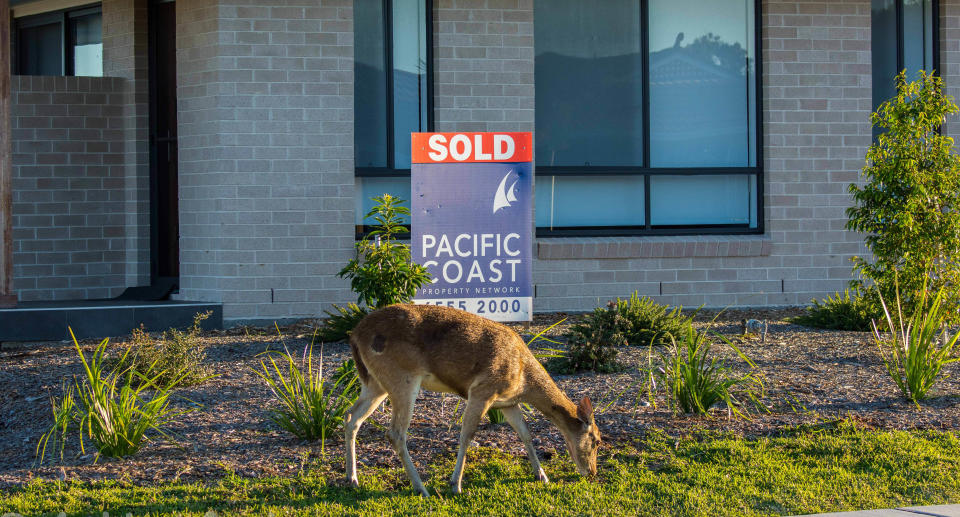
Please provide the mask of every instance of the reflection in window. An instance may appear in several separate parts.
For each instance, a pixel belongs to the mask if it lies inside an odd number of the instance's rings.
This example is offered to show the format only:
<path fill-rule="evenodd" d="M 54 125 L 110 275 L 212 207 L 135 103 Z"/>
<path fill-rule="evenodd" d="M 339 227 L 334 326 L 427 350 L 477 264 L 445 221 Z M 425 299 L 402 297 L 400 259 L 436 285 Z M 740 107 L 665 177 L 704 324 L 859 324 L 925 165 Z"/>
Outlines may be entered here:
<path fill-rule="evenodd" d="M 16 74 L 21 75 L 52 75 L 103 76 L 102 49 L 102 15 L 98 7 L 79 10 L 48 13 L 15 19 L 16 39 Z"/>
<path fill-rule="evenodd" d="M 56 22 L 33 26 L 27 25 L 19 26 L 17 31 L 18 35 L 17 53 L 18 75 L 63 75 L 62 43 L 61 39 L 63 30 L 61 22 Z"/>
<path fill-rule="evenodd" d="M 102 16 L 97 13 L 75 17 L 71 20 L 72 34 L 74 76 L 101 76 L 103 69 L 102 46 Z"/>
<path fill-rule="evenodd" d="M 753 3 L 741 0 L 651 0 L 650 5 L 650 89 L 651 167 L 742 167 L 755 165 L 755 154 L 751 148 L 754 128 L 752 107 L 756 105 L 753 75 Z"/>
<path fill-rule="evenodd" d="M 639 176 L 556 176 L 537 175 L 535 188 L 536 196 L 535 204 L 536 208 L 535 214 L 536 226 L 552 230 L 582 226 L 599 227 L 638 226 L 644 225 L 644 178 Z"/>
<path fill-rule="evenodd" d="M 619 165 L 643 165 L 643 131 L 642 60 L 640 17 L 640 3 L 636 0 L 606 0 L 597 4 L 580 0 L 535 1 L 536 146 L 539 165 L 552 166 Z"/>
<path fill-rule="evenodd" d="M 752 231 L 758 229 L 758 137 L 755 0 L 614 0 L 594 3 L 583 0 L 537 0 L 534 4 L 534 21 L 537 183 L 536 224 L 543 232 L 586 231 L 592 234 L 667 231 Z"/>
<path fill-rule="evenodd" d="M 363 217 L 373 205 L 371 197 L 389 193 L 410 202 L 411 133 L 429 131 L 429 27 L 430 0 L 354 0 L 354 90 L 355 167 L 359 173 L 356 182 L 355 220 L 359 231 L 364 223 Z"/>
<path fill-rule="evenodd" d="M 934 0 L 872 0 L 871 8 L 872 42 L 871 40 L 872 62 L 873 109 L 876 110 L 880 104 L 896 95 L 894 77 L 901 71 L 906 69 L 908 80 L 917 80 L 919 70 L 931 71 L 938 68 L 938 58 L 935 51 L 935 27 L 937 6 Z"/>
<path fill-rule="evenodd" d="M 427 25 L 426 20 L 427 6 L 423 0 L 354 0 L 355 74 L 355 166 L 361 168 L 410 169 L 410 133 L 426 131 L 428 123 Z M 391 42 L 384 42 L 384 33 L 392 34 Z"/>
<path fill-rule="evenodd" d="M 718 225 L 716 224 L 756 226 L 756 175 L 724 175 L 690 176 L 658 175 L 651 177 L 651 223 L 656 226 Z"/>

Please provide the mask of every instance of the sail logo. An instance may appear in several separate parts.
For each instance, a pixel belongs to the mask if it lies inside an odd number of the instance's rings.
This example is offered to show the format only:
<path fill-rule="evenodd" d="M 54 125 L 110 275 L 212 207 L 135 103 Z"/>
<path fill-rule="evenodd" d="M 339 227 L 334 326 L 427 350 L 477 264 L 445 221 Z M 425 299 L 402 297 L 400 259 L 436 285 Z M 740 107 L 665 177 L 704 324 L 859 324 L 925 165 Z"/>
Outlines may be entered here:
<path fill-rule="evenodd" d="M 499 210 L 510 206 L 517 201 L 516 194 L 516 186 L 519 181 L 519 177 L 511 183 L 509 188 L 506 187 L 507 181 L 514 172 L 512 168 L 501 180 L 495 194 L 493 204 L 493 212 L 494 214 Z"/>

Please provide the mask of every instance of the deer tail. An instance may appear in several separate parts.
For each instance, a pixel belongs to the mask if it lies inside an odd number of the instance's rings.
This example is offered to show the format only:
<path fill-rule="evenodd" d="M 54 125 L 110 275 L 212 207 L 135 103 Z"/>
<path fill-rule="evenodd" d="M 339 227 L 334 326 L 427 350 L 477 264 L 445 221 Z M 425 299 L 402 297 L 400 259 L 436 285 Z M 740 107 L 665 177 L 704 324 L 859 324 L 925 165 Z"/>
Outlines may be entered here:
<path fill-rule="evenodd" d="M 369 378 L 369 372 L 360 354 L 356 344 L 352 335 L 349 341 L 351 350 L 357 369 L 359 378 L 364 385 L 368 384 Z"/>

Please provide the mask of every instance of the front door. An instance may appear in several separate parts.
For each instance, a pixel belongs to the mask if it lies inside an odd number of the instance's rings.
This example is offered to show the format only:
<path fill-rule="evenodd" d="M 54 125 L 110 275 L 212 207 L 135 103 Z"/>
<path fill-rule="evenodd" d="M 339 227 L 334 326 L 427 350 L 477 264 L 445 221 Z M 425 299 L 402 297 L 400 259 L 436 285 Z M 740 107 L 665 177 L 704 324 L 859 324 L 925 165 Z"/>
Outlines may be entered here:
<path fill-rule="evenodd" d="M 157 1 L 152 4 L 150 22 L 150 41 L 151 163 L 151 203 L 152 277 L 155 281 L 159 278 L 176 280 L 179 276 L 179 231 L 177 155 L 177 120 L 175 16 L 175 3 L 171 1 Z"/>

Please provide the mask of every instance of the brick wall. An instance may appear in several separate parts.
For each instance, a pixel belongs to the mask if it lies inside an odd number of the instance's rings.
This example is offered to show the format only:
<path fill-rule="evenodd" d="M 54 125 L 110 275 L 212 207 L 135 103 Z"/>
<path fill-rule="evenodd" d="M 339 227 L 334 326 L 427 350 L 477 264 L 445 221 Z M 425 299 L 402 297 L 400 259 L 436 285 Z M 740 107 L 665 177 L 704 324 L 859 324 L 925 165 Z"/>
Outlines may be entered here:
<path fill-rule="evenodd" d="M 124 244 L 126 267 L 126 286 L 150 285 L 150 204 L 149 175 L 148 18 L 148 0 L 104 0 L 102 4 L 104 76 L 122 78 L 123 133 L 124 203 L 122 211 L 124 216 Z"/>
<path fill-rule="evenodd" d="M 534 87 L 533 0 L 437 0 L 434 4 L 435 127 L 437 131 L 532 131 L 534 127 Z"/>
<path fill-rule="evenodd" d="M 351 299 L 346 283 L 334 276 L 353 252 L 353 61 L 352 0 L 272 0 L 251 5 L 245 2 L 189 0 L 177 3 L 180 132 L 181 298 L 224 302 L 224 319 L 233 321 L 317 316 L 322 309 Z"/>
<path fill-rule="evenodd" d="M 960 0 L 940 0 L 940 58 L 941 62 L 940 71 L 941 75 L 944 79 L 947 94 L 953 97 L 955 102 L 960 102 Z M 960 116 L 953 116 L 944 126 L 944 133 L 956 138 L 960 136 Z"/>
<path fill-rule="evenodd" d="M 12 123 L 14 134 L 14 287 L 21 301 L 99 298 L 118 295 L 125 284 L 125 241 L 123 141 L 123 80 L 112 78 L 13 76 L 14 109 Z"/>

